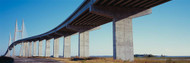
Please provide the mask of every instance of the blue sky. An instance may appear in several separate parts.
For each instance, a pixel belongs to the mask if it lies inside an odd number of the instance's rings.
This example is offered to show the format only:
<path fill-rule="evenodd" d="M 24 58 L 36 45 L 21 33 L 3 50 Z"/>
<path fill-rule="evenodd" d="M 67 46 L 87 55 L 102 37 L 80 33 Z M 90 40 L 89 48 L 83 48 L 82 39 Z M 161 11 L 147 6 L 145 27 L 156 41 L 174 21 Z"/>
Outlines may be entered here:
<path fill-rule="evenodd" d="M 156 7 L 152 8 L 152 14 L 141 17 L 135 18 L 133 20 L 133 29 L 134 53 L 137 54 L 152 54 L 161 55 L 161 54 L 173 56 L 190 56 L 190 27 L 190 9 L 189 0 L 173 0 L 169 2 Z M 71 15 L 83 1 L 84 0 L 55 0 L 57 1 L 49 0 L 43 0 L 39 1 L 27 0 L 28 1 L 22 0 L 0 0 L 0 51 L 0 55 L 4 54 L 8 46 L 9 36 L 10 31 L 13 39 L 14 28 L 16 19 L 18 20 L 18 25 L 20 30 L 21 28 L 22 19 L 24 19 L 27 32 L 29 37 L 32 36 L 40 34 L 50 30 L 54 28 L 64 21 L 67 18 Z M 101 29 L 93 31 L 90 32 L 90 55 L 112 55 L 113 50 L 112 44 L 113 46 L 112 29 L 112 24 L 111 22 L 101 26 Z M 71 49 L 72 47 L 71 55 L 73 56 L 77 56 L 78 54 L 78 35 L 75 35 L 71 37 Z M 60 39 L 60 55 L 64 54 L 63 53 L 63 39 Z M 16 52 L 18 55 L 20 47 L 20 46 L 16 46 Z M 53 49 L 53 42 L 51 42 L 51 49 Z M 50 53 L 53 54 L 53 52 Z"/>

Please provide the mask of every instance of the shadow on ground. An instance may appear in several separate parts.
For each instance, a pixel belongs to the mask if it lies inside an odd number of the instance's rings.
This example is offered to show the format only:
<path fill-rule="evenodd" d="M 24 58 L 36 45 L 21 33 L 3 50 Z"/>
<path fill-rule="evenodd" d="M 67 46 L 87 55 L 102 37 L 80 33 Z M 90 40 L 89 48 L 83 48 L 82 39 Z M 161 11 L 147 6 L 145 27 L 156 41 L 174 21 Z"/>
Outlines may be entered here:
<path fill-rule="evenodd" d="M 89 60 L 94 60 L 99 58 L 92 57 L 90 58 L 71 58 L 71 61 L 76 61 Z"/>

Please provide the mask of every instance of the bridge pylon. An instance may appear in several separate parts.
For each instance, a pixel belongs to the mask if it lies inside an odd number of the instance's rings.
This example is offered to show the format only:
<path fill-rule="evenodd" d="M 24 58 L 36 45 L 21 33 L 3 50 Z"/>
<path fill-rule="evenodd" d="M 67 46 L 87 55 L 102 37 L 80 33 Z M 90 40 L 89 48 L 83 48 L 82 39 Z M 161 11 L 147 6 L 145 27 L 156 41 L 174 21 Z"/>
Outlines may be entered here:
<path fill-rule="evenodd" d="M 24 37 L 24 29 L 25 31 L 24 22 L 24 18 L 22 21 L 22 25 L 21 30 L 18 30 L 18 23 L 16 18 L 15 27 L 14 33 L 14 37 L 15 38 L 11 39 L 11 32 L 10 35 L 8 47 L 12 44 L 13 44 L 13 42 L 17 41 L 19 39 L 23 39 Z M 15 46 L 17 45 L 15 45 L 11 48 L 13 49 L 8 48 L 6 56 L 16 57 L 15 56 Z M 20 46 L 21 44 L 19 55 L 20 57 L 22 55 L 23 49 L 24 48 L 23 45 L 25 45 L 21 43 Z M 12 55 L 10 54 L 11 52 L 12 50 Z"/>

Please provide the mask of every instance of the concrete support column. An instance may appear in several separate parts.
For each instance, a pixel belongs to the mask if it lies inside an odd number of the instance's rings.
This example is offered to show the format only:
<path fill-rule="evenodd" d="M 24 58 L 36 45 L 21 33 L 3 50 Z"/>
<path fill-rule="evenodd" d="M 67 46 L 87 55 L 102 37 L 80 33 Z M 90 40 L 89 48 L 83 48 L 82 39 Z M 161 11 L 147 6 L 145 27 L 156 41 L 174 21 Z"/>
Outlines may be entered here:
<path fill-rule="evenodd" d="M 28 57 L 28 53 L 29 49 L 28 46 L 28 42 L 26 42 L 25 49 L 25 57 Z"/>
<path fill-rule="evenodd" d="M 12 57 L 16 56 L 15 55 L 15 44 L 12 49 Z"/>
<path fill-rule="evenodd" d="M 20 43 L 21 47 L 20 48 L 19 56 L 22 56 L 23 47 L 23 43 Z"/>
<path fill-rule="evenodd" d="M 50 57 L 50 51 L 51 53 L 50 48 L 50 40 L 46 40 L 46 44 L 45 53 L 45 57 Z"/>
<path fill-rule="evenodd" d="M 36 49 L 36 45 L 37 41 L 36 41 L 34 42 L 33 43 L 33 56 L 37 56 Z"/>
<path fill-rule="evenodd" d="M 115 18 L 114 17 L 113 26 L 113 55 L 114 59 L 118 59 L 125 60 L 133 61 L 134 60 L 133 45 L 133 40 L 132 25 L 132 18 L 119 19 Z"/>
<path fill-rule="evenodd" d="M 22 53 L 24 54 L 22 54 L 24 58 L 25 56 L 25 50 L 26 44 L 27 43 L 23 42 L 23 49 Z"/>
<path fill-rule="evenodd" d="M 32 55 L 32 42 L 29 42 L 29 52 L 28 53 L 30 58 Z"/>
<path fill-rule="evenodd" d="M 10 50 L 8 48 L 8 51 L 6 55 L 8 57 L 10 57 Z"/>
<path fill-rule="evenodd" d="M 63 53 L 65 54 L 63 54 L 64 58 L 70 58 L 71 56 L 71 36 L 65 36 L 64 39 L 64 48 L 63 46 L 64 49 Z"/>
<path fill-rule="evenodd" d="M 89 31 L 87 31 L 79 33 L 79 49 L 78 53 L 79 57 L 89 57 Z"/>
<path fill-rule="evenodd" d="M 55 38 L 54 40 L 53 53 L 53 57 L 59 57 L 59 38 Z"/>
<path fill-rule="evenodd" d="M 10 52 L 12 51 L 8 48 L 8 51 L 6 55 L 7 57 L 11 57 Z M 8 46 L 9 47 L 9 46 Z"/>
<path fill-rule="evenodd" d="M 43 43 L 42 39 L 41 41 L 39 41 L 38 54 L 38 56 L 44 56 L 42 54 L 43 50 L 42 49 Z"/>
<path fill-rule="evenodd" d="M 26 50 L 27 54 L 27 57 L 29 57 L 29 42 L 27 42 L 27 52 Z"/>

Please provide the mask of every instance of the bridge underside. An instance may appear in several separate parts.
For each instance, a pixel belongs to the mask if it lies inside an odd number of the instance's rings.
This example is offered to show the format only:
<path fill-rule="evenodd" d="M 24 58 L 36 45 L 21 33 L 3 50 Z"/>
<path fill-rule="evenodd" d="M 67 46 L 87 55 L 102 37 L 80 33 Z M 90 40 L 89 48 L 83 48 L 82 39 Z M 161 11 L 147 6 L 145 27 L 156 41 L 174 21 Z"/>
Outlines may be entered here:
<path fill-rule="evenodd" d="M 81 14 L 79 15 L 72 20 L 72 22 L 69 22 L 66 26 L 61 28 L 55 32 L 50 34 L 46 35 L 42 37 L 38 37 L 28 40 L 31 41 L 43 39 L 48 39 L 54 37 L 60 37 L 64 35 L 64 36 L 68 36 L 74 34 L 78 32 L 81 32 L 89 30 L 96 27 L 113 21 L 113 19 L 115 16 L 116 15 L 123 15 L 119 17 L 122 18 L 133 18 L 142 16 L 148 14 L 150 14 L 151 11 L 147 9 L 149 9 L 153 7 L 166 2 L 171 0 L 88 0 L 85 2 L 90 3 L 85 9 L 80 9 L 84 11 L 79 13 Z M 143 10 L 144 12 L 143 14 L 142 12 Z M 60 27 L 61 25 L 57 26 Z M 141 12 L 141 14 L 137 14 L 140 13 Z M 70 18 L 72 18 L 71 16 Z"/>
<path fill-rule="evenodd" d="M 83 4 L 65 21 L 55 28 L 43 34 L 27 38 L 19 40 L 13 43 L 9 48 L 9 50 L 17 44 L 24 42 L 39 41 L 44 40 L 48 40 L 53 38 L 56 39 L 63 36 L 66 37 L 70 36 L 77 33 L 89 32 L 89 30 L 110 22 L 113 22 L 113 37 L 114 46 L 113 44 L 114 49 L 113 54 L 115 59 L 129 60 L 133 60 L 133 48 L 132 23 L 132 19 L 138 17 L 150 14 L 152 12 L 151 9 L 153 7 L 159 5 L 168 1 L 171 1 L 169 0 L 85 0 Z M 83 45 L 87 45 L 84 47 L 81 46 L 81 48 L 88 49 L 89 45 L 88 45 L 88 34 L 87 34 L 83 36 L 87 37 L 87 38 L 81 38 L 78 40 L 82 39 L 83 40 L 87 40 L 85 43 L 87 43 L 87 44 L 80 44 Z M 71 47 L 67 45 L 67 49 Z M 71 41 L 67 40 L 68 44 Z M 63 53 L 65 54 L 69 54 L 70 52 L 68 53 Z M 64 56 L 68 57 L 68 55 L 66 55 Z M 83 43 L 82 40 L 81 43 Z M 69 51 L 71 50 L 69 49 L 68 49 Z M 89 55 L 85 56 L 86 57 Z"/>

